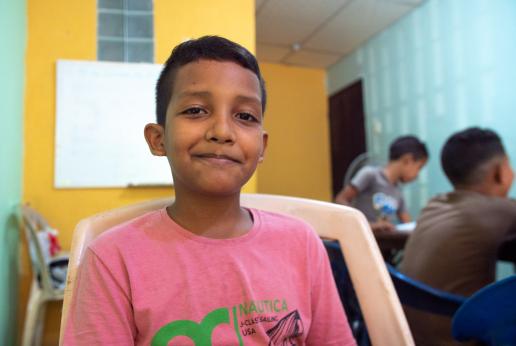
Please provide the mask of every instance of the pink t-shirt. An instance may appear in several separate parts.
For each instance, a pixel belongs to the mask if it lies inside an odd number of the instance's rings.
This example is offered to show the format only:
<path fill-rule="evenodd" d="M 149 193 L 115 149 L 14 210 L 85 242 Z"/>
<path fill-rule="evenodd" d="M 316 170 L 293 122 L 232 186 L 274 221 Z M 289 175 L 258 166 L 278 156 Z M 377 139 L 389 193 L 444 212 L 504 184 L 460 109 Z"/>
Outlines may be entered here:
<path fill-rule="evenodd" d="M 252 229 L 243 236 L 229 239 L 213 239 L 197 236 L 179 226 L 162 209 L 142 216 L 105 232 L 90 245 L 86 252 L 81 266 L 65 332 L 64 345 L 276 345 L 355 345 L 336 289 L 328 259 L 322 243 L 310 226 L 301 221 L 277 214 L 251 209 L 254 221 Z"/>

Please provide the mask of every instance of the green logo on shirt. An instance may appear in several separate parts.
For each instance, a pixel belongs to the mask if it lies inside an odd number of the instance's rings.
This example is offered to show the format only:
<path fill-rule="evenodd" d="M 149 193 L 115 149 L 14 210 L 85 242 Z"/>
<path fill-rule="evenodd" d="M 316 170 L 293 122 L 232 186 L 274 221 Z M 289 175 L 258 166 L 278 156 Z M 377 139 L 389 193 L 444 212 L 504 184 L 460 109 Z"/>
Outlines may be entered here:
<path fill-rule="evenodd" d="M 207 314 L 205 318 L 199 323 L 188 320 L 178 320 L 170 323 L 162 327 L 157 333 L 152 340 L 152 346 L 166 346 L 170 340 L 177 336 L 185 336 L 190 338 L 197 345 L 211 345 L 211 335 L 214 328 L 221 324 L 230 324 L 229 315 L 229 310 L 226 308 L 219 308 Z M 239 338 L 241 342 L 240 335 Z"/>
<path fill-rule="evenodd" d="M 189 338 L 194 342 L 196 346 L 208 346 L 213 344 L 211 340 L 213 331 L 218 325 L 225 324 L 230 325 L 230 314 L 228 308 L 219 308 L 208 313 L 199 324 L 190 320 L 177 320 L 167 324 L 159 329 L 153 338 L 151 344 L 153 346 L 166 346 L 174 338 L 178 336 L 184 336 Z M 286 300 L 274 299 L 276 300 L 269 300 L 251 301 L 238 305 L 240 317 L 248 317 L 255 314 L 266 314 L 284 312 L 288 312 Z M 277 321 L 277 317 L 269 317 L 263 316 L 244 320 L 241 324 L 242 331 L 240 331 L 237 314 L 237 305 L 232 308 L 233 320 L 233 325 L 240 346 L 244 346 L 242 335 L 246 336 L 255 334 L 253 324 L 264 323 L 268 323 Z M 290 337 L 298 336 L 299 329 Z M 278 335 L 276 326 L 273 333 Z M 285 322 L 280 321 L 280 325 Z"/>

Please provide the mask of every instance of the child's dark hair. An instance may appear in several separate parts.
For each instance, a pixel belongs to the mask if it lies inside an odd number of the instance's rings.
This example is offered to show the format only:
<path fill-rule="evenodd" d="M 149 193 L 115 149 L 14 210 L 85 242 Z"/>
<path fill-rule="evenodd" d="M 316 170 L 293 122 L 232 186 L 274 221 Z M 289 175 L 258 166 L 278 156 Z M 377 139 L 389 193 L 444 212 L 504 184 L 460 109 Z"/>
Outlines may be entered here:
<path fill-rule="evenodd" d="M 494 131 L 487 129 L 483 129 L 476 127 L 472 127 L 456 133 L 449 137 L 445 143 L 441 152 L 441 165 L 447 177 L 454 186 L 461 186 L 474 184 L 479 182 L 483 177 L 485 164 L 498 157 L 504 157 L 506 154 L 500 138 Z"/>
<path fill-rule="evenodd" d="M 166 62 L 158 80 L 156 87 L 156 104 L 157 120 L 158 124 L 165 126 L 167 108 L 171 98 L 176 74 L 179 68 L 189 63 L 203 59 L 207 60 L 224 61 L 228 61 L 236 63 L 241 66 L 252 71 L 257 77 L 260 84 L 261 94 L 262 112 L 265 112 L 266 98 L 265 84 L 263 79 L 256 59 L 252 53 L 242 46 L 225 38 L 217 36 L 204 36 L 197 39 L 189 40 L 180 44 L 173 49 L 171 54 Z"/>
<path fill-rule="evenodd" d="M 403 136 L 397 138 L 391 143 L 389 151 L 389 160 L 392 161 L 397 160 L 406 154 L 411 154 L 416 161 L 423 159 L 428 159 L 429 155 L 425 144 L 416 137 L 411 135 Z"/>

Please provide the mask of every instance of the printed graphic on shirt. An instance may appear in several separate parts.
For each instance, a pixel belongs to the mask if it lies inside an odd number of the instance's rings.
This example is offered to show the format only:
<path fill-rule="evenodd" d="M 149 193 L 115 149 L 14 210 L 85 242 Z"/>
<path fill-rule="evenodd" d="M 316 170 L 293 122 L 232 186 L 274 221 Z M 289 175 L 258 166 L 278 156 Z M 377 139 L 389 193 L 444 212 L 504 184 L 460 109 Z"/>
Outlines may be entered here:
<path fill-rule="evenodd" d="M 300 315 L 297 310 L 289 311 L 286 299 L 250 301 L 229 308 L 221 307 L 210 312 L 199 322 L 188 320 L 176 320 L 161 327 L 152 339 L 152 346 L 165 346 L 176 337 L 181 336 L 190 338 L 196 346 L 211 346 L 213 329 L 222 324 L 232 325 L 240 346 L 246 346 L 246 339 L 251 339 L 257 332 L 258 325 L 262 325 L 269 339 L 269 346 L 283 346 L 296 345 L 297 338 L 303 335 L 304 329 Z"/>
<path fill-rule="evenodd" d="M 269 346 L 284 345 L 296 345 L 295 339 L 303 334 L 303 324 L 299 314 L 297 310 L 293 311 L 279 321 L 275 326 L 267 331 L 267 334 L 270 338 Z"/>
<path fill-rule="evenodd" d="M 373 194 L 372 200 L 373 206 L 375 210 L 379 211 L 381 217 L 389 217 L 395 214 L 398 208 L 398 201 L 394 198 L 381 192 Z"/>

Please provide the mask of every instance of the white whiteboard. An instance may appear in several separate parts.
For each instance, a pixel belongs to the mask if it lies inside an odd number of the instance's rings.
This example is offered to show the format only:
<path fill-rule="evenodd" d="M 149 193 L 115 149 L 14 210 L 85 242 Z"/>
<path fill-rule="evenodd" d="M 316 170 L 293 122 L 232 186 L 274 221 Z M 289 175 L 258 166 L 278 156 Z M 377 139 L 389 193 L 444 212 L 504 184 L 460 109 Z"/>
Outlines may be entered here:
<path fill-rule="evenodd" d="M 122 187 L 172 184 L 170 169 L 166 157 L 154 157 L 149 151 L 143 133 L 145 124 L 155 121 L 155 85 L 162 66 L 154 64 L 58 60 L 57 65 L 55 167 L 54 183 L 56 188 Z"/>

